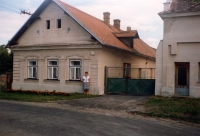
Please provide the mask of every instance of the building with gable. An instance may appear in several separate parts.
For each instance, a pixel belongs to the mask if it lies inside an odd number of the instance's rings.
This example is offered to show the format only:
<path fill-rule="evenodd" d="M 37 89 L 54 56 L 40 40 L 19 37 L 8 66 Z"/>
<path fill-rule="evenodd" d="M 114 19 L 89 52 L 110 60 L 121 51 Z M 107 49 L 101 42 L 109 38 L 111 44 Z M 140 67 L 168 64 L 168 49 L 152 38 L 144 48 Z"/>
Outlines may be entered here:
<path fill-rule="evenodd" d="M 13 78 L 12 89 L 35 90 L 52 90 L 68 92 L 83 92 L 81 79 L 85 71 L 88 71 L 91 79 L 90 90 L 89 94 L 95 94 L 99 95 L 104 94 L 104 70 L 105 66 L 112 66 L 123 67 L 125 63 L 130 65 L 134 68 L 142 68 L 144 67 L 155 68 L 155 50 L 149 46 L 139 38 L 138 32 L 128 27 L 126 31 L 120 30 L 120 20 L 118 19 L 114 20 L 114 25 L 110 24 L 110 12 L 104 12 L 103 21 L 90 15 L 59 0 L 45 0 L 41 5 L 7 44 L 7 47 L 11 49 L 14 55 Z"/>
<path fill-rule="evenodd" d="M 157 49 L 156 54 L 156 88 L 155 93 L 156 95 L 171 96 L 188 96 L 198 98 L 200 97 L 200 37 L 199 39 L 200 33 L 200 3 L 196 0 L 172 0 L 172 3 L 168 2 L 164 3 L 164 11 L 159 13 L 159 16 L 163 19 L 164 23 L 164 30 L 163 39 L 160 43 Z"/>

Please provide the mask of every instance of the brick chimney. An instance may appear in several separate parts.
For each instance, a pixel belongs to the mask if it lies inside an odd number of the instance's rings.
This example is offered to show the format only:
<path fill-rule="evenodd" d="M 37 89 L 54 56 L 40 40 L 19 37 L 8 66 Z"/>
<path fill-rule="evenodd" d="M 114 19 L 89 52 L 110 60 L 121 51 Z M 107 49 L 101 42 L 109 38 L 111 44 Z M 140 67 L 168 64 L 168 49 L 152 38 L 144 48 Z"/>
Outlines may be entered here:
<path fill-rule="evenodd" d="M 127 31 L 131 31 L 131 27 L 128 26 L 127 29 Z"/>
<path fill-rule="evenodd" d="M 104 20 L 105 24 L 110 25 L 110 13 L 109 12 L 105 12 L 103 13 L 104 17 Z"/>
<path fill-rule="evenodd" d="M 114 27 L 119 30 L 120 30 L 120 22 L 122 22 L 118 19 L 115 19 L 114 22 Z"/>

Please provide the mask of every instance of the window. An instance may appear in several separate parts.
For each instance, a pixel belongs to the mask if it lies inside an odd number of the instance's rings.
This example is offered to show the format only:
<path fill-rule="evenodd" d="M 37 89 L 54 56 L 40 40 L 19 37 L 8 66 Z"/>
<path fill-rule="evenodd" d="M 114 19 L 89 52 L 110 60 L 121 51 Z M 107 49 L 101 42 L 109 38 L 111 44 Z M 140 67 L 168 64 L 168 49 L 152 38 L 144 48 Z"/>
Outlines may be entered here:
<path fill-rule="evenodd" d="M 61 19 L 57 19 L 57 28 L 61 28 Z"/>
<path fill-rule="evenodd" d="M 50 20 L 46 20 L 46 25 L 47 29 L 50 29 Z"/>
<path fill-rule="evenodd" d="M 32 78 L 37 78 L 37 61 L 35 60 L 29 60 L 28 63 L 28 78 L 34 79 Z"/>
<path fill-rule="evenodd" d="M 123 73 L 124 78 L 131 78 L 131 64 L 129 63 L 124 63 L 124 75 Z"/>
<path fill-rule="evenodd" d="M 145 70 L 143 70 L 141 76 L 142 79 L 147 79 L 147 75 L 146 77 L 147 71 Z"/>
<path fill-rule="evenodd" d="M 49 60 L 48 63 L 48 79 L 58 79 L 58 61 L 56 60 Z"/>
<path fill-rule="evenodd" d="M 79 60 L 70 60 L 70 80 L 81 80 L 81 61 Z"/>

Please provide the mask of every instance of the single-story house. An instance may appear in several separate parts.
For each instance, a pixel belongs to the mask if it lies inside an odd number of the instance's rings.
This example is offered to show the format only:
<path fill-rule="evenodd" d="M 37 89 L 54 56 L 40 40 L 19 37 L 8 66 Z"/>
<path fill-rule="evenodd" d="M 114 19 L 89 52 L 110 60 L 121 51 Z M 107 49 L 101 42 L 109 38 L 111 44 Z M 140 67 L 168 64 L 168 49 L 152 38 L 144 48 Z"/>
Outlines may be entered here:
<path fill-rule="evenodd" d="M 143 68 L 141 67 L 155 68 L 155 59 L 156 55 L 155 50 L 149 46 L 143 41 L 140 38 L 137 31 L 127 27 L 126 31 L 120 30 L 120 19 L 114 19 L 114 25 L 110 25 L 110 13 L 108 12 L 103 13 L 103 21 L 59 0 L 45 0 L 8 43 L 7 47 L 11 49 L 14 55 L 13 70 L 13 78 L 12 89 L 34 90 L 53 90 L 67 92 L 82 92 L 82 84 L 81 79 L 85 71 L 88 71 L 91 79 L 90 89 L 89 93 L 99 95 L 104 94 L 104 70 L 105 66 L 113 66 L 122 67 L 127 64 L 134 68 Z"/>
<path fill-rule="evenodd" d="M 163 39 L 160 43 L 157 49 L 156 54 L 156 87 L 155 94 L 165 96 L 187 96 L 191 97 L 200 98 L 200 37 L 200 3 L 196 0 L 172 0 L 172 3 L 168 2 L 164 3 L 164 11 L 159 13 L 159 16 L 163 19 L 164 23 L 164 34 Z"/>

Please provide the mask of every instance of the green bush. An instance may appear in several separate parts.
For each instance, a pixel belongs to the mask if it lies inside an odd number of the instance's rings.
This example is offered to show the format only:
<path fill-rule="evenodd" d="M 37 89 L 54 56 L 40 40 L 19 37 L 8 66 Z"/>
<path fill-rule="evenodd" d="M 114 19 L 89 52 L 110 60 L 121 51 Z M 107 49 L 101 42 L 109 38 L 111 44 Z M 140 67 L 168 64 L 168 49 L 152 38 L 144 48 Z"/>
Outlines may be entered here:
<path fill-rule="evenodd" d="M 4 85 L 0 85 L 0 90 L 1 92 L 5 92 L 6 91 L 6 87 Z"/>

